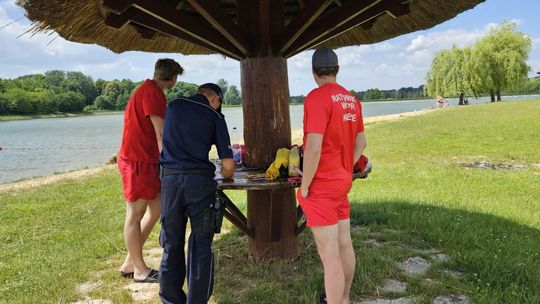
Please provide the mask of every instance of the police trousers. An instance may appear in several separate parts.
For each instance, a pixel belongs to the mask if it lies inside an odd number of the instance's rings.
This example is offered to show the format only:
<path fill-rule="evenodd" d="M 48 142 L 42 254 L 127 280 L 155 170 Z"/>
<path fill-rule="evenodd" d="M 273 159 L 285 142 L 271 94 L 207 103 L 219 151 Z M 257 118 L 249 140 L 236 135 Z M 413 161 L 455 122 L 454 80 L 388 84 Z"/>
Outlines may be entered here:
<path fill-rule="evenodd" d="M 159 295 L 163 303 L 180 304 L 200 304 L 207 303 L 211 295 L 213 284 L 214 262 L 211 248 L 214 231 L 200 231 L 200 214 L 210 207 L 214 200 L 217 183 L 213 180 L 213 176 L 193 174 L 176 174 L 162 176 L 161 193 L 161 222 L 160 243 L 164 251 L 160 267 L 160 273 L 159 277 L 160 289 Z M 187 264 L 184 251 L 186 226 L 189 218 L 193 230 L 189 238 Z M 188 291 L 186 295 L 182 288 L 187 274 Z"/>

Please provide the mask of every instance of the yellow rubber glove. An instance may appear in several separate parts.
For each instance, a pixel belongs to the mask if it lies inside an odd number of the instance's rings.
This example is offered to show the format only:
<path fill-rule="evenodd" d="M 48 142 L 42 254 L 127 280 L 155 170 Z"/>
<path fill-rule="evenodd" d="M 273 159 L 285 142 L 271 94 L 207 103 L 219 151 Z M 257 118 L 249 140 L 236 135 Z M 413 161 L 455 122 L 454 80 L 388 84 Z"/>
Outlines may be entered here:
<path fill-rule="evenodd" d="M 266 172 L 266 179 L 269 180 L 273 180 L 279 177 L 279 168 L 282 166 L 286 168 L 288 167 L 289 157 L 290 150 L 286 148 L 279 148 L 276 154 L 276 157 L 274 161 L 269 167 Z"/>

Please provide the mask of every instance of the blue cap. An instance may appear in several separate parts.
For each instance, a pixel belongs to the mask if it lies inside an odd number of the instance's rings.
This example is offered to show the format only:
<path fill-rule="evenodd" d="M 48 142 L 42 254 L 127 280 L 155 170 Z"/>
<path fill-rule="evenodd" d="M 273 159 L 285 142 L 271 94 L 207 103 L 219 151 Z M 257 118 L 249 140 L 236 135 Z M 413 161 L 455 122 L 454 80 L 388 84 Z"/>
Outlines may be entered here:
<path fill-rule="evenodd" d="M 221 87 L 216 84 L 212 83 L 206 83 L 204 84 L 199 86 L 199 89 L 203 88 L 208 89 L 212 91 L 220 97 L 221 103 L 219 107 L 217 110 L 220 114 L 221 112 L 221 104 L 223 104 L 225 101 L 223 93 Z"/>
<path fill-rule="evenodd" d="M 312 67 L 317 68 L 334 67 L 338 66 L 338 58 L 335 52 L 331 49 L 325 46 L 318 48 L 314 53 L 312 57 Z"/>

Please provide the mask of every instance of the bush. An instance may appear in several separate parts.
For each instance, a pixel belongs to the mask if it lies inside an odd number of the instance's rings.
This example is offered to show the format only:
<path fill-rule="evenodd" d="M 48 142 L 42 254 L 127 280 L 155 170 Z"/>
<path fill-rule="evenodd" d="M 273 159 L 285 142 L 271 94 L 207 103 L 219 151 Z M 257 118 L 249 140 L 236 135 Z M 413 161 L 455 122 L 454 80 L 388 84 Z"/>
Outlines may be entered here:
<path fill-rule="evenodd" d="M 92 104 L 93 105 L 88 105 L 84 107 L 83 112 L 92 112 L 98 110 L 96 106 Z"/>
<path fill-rule="evenodd" d="M 31 92 L 32 98 L 34 102 L 34 106 L 36 113 L 53 113 L 58 111 L 58 102 L 54 98 L 55 95 L 49 91 L 42 90 L 37 92 Z"/>
<path fill-rule="evenodd" d="M 6 101 L 7 108 L 9 113 L 18 114 L 34 114 L 37 112 L 32 101 L 32 97 L 30 93 L 22 89 L 18 88 L 14 88 L 9 90 L 5 93 Z"/>
<path fill-rule="evenodd" d="M 8 113 L 7 104 L 6 106 L 7 100 L 4 95 L 5 94 L 0 93 L 0 114 L 6 114 Z"/>
<path fill-rule="evenodd" d="M 97 97 L 94 102 L 94 106 L 98 109 L 107 110 L 113 110 L 114 108 L 114 103 L 108 96 L 104 95 L 101 95 Z"/>
<path fill-rule="evenodd" d="M 58 110 L 61 112 L 79 112 L 83 110 L 85 103 L 85 97 L 79 92 L 68 91 L 64 93 L 56 94 L 55 99 L 58 103 Z"/>

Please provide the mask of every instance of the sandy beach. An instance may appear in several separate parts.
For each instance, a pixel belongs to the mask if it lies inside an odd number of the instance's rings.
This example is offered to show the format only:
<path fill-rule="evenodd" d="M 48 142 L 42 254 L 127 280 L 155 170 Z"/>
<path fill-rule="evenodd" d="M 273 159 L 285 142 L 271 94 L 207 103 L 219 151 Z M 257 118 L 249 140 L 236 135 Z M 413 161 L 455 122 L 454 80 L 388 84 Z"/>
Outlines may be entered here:
<path fill-rule="evenodd" d="M 19 189 L 24 189 L 41 186 L 68 179 L 75 179 L 83 177 L 87 177 L 96 174 L 105 170 L 110 170 L 116 168 L 116 165 L 106 165 L 88 169 L 77 170 L 69 172 L 42 177 L 38 177 L 31 179 L 10 183 L 0 185 L 0 192 Z M 364 122 L 366 125 L 378 122 L 390 121 L 410 117 L 419 116 L 435 110 L 432 109 L 425 110 L 395 114 L 370 117 L 364 118 Z M 302 129 L 292 130 L 292 139 L 301 138 L 302 134 Z"/>

